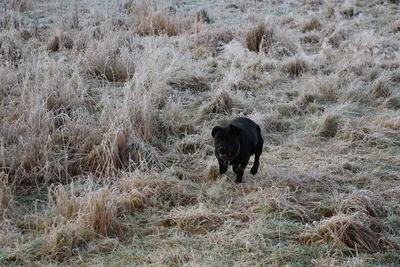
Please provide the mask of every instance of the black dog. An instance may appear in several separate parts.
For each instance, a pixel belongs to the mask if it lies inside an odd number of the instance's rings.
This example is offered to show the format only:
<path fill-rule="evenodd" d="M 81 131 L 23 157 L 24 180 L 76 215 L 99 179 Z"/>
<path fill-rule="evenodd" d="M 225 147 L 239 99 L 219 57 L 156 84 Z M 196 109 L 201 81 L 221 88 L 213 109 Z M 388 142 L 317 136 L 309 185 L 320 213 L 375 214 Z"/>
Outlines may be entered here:
<path fill-rule="evenodd" d="M 242 178 L 246 167 L 251 156 L 251 155 L 255 154 L 255 160 L 250 172 L 254 175 L 257 173 L 259 165 L 259 158 L 262 152 L 263 146 L 263 139 L 262 139 L 260 127 L 250 119 L 240 117 L 221 127 L 217 126 L 212 129 L 212 135 L 214 139 L 215 153 L 219 163 L 220 174 L 226 173 L 228 165 L 232 165 L 232 169 L 236 174 L 236 182 L 238 183 L 242 182 Z"/>

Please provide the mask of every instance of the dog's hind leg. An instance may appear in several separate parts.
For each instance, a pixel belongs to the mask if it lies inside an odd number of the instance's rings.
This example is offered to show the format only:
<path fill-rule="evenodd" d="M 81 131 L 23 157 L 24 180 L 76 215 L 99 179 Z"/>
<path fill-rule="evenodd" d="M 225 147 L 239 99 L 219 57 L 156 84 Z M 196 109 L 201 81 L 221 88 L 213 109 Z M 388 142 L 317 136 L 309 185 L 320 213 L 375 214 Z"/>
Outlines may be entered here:
<path fill-rule="evenodd" d="M 258 172 L 259 164 L 259 159 L 262 152 L 263 146 L 263 140 L 261 137 L 257 145 L 255 155 L 255 159 L 252 167 L 250 171 L 251 174 L 254 175 Z"/>

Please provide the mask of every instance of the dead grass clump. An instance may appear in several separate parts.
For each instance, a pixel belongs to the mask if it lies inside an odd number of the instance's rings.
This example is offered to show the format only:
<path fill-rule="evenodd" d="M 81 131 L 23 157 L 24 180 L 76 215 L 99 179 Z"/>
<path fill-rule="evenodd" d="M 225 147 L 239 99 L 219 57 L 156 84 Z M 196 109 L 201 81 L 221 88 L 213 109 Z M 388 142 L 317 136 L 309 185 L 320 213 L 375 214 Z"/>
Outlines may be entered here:
<path fill-rule="evenodd" d="M 206 78 L 198 76 L 190 75 L 181 77 L 173 78 L 172 78 L 167 81 L 167 84 L 174 88 L 174 89 L 184 91 L 184 90 L 188 90 L 194 92 L 200 92 L 209 91 L 211 88 Z"/>
<path fill-rule="evenodd" d="M 4 253 L 5 248 L 11 245 L 15 245 L 16 240 L 19 236 L 18 230 L 16 226 L 13 221 L 0 214 L 1 218 L 0 223 L 0 245 L 2 248 Z M 4 257 L 2 261 L 3 266 L 5 264 Z"/>
<path fill-rule="evenodd" d="M 194 234 L 205 234 L 214 231 L 220 227 L 224 222 L 224 218 L 222 215 L 214 214 L 183 214 L 180 216 L 171 216 L 160 223 L 163 225 L 170 226 L 175 226 L 181 231 Z"/>
<path fill-rule="evenodd" d="M 210 103 L 202 110 L 202 114 L 204 115 L 220 113 L 225 114 L 229 113 L 233 107 L 233 101 L 230 97 L 228 93 L 224 91 L 219 92 L 214 98 L 211 103 Z"/>
<path fill-rule="evenodd" d="M 248 196 L 246 200 L 249 204 L 253 212 L 264 211 L 271 212 L 273 211 L 282 213 L 288 217 L 290 217 L 300 221 L 309 223 L 319 219 L 321 217 L 312 211 L 297 199 L 293 193 L 288 191 L 291 189 L 287 186 L 284 190 L 274 187 L 269 186 L 266 190 L 261 188 Z"/>
<path fill-rule="evenodd" d="M 249 216 L 243 213 L 227 214 L 229 215 L 212 213 L 202 208 L 199 208 L 187 211 L 185 210 L 178 211 L 174 211 L 166 218 L 156 223 L 159 225 L 166 226 L 175 226 L 178 230 L 189 233 L 194 234 L 206 234 L 212 232 L 216 230 L 224 224 L 227 220 L 232 219 L 243 223 L 249 221 Z"/>
<path fill-rule="evenodd" d="M 312 92 L 303 92 L 297 97 L 295 102 L 301 109 L 305 110 L 309 108 L 310 104 L 314 104 L 320 101 L 320 95 L 316 92 L 310 91 Z"/>
<path fill-rule="evenodd" d="M 223 46 L 228 43 L 232 41 L 234 37 L 233 33 L 228 29 L 218 29 L 216 30 L 211 30 L 203 31 L 197 34 L 194 39 L 194 49 L 197 54 L 201 54 L 215 56 L 221 51 L 223 50 Z"/>
<path fill-rule="evenodd" d="M 337 75 L 324 75 L 308 76 L 308 75 L 302 77 L 298 84 L 298 88 L 306 88 L 300 91 L 295 102 L 300 108 L 305 109 L 309 109 L 310 112 L 314 108 L 309 104 L 314 104 L 318 109 L 318 105 L 328 103 L 332 103 L 337 101 L 342 94 L 343 90 L 343 83 Z M 346 102 L 348 99 L 346 97 Z"/>
<path fill-rule="evenodd" d="M 315 213 L 304 206 L 293 196 L 290 196 L 283 194 L 280 196 L 271 196 L 267 201 L 267 205 L 270 211 L 275 211 L 282 212 L 288 216 L 304 222 L 310 223 L 319 219 L 319 215 L 315 214 Z"/>
<path fill-rule="evenodd" d="M 0 67 L 0 100 L 1 100 L 3 96 L 8 95 L 11 91 L 17 85 L 19 81 L 18 80 L 19 75 L 15 73 L 15 70 L 11 67 Z"/>
<path fill-rule="evenodd" d="M 346 213 L 358 212 L 362 212 L 370 216 L 375 217 L 382 217 L 386 216 L 386 212 L 384 200 L 378 197 L 373 195 L 373 193 L 368 191 L 361 190 L 354 192 L 348 196 L 341 200 L 338 206 L 339 211 Z"/>
<path fill-rule="evenodd" d="M 341 15 L 343 15 L 344 18 L 349 19 L 353 17 L 358 15 L 359 13 L 358 11 L 353 8 L 355 7 L 345 7 L 340 11 Z"/>
<path fill-rule="evenodd" d="M 303 33 L 310 31 L 320 30 L 322 25 L 321 24 L 317 18 L 310 18 L 300 25 L 300 31 Z"/>
<path fill-rule="evenodd" d="M 64 35 L 59 35 L 61 36 L 53 36 L 50 40 L 47 46 L 47 50 L 54 52 L 56 52 L 63 48 L 68 49 L 72 49 L 74 45 L 74 43 L 72 39 Z"/>
<path fill-rule="evenodd" d="M 281 66 L 281 71 L 282 71 L 289 74 L 294 76 L 298 76 L 309 69 L 308 65 L 304 59 L 297 57 L 293 57 L 284 61 Z"/>
<path fill-rule="evenodd" d="M 87 192 L 81 197 L 74 195 L 74 193 L 70 194 L 66 193 L 64 187 L 57 187 L 53 193 L 54 198 L 51 204 L 53 211 L 57 214 L 69 219 L 73 219 L 74 223 L 78 225 L 83 223 L 92 232 L 105 236 L 115 236 L 120 234 L 122 230 L 121 225 L 117 219 L 118 203 L 125 203 L 125 201 L 121 201 L 121 198 L 125 197 L 125 195 L 120 195 L 118 191 L 105 187 L 97 191 Z"/>
<path fill-rule="evenodd" d="M 383 79 L 377 79 L 377 80 L 373 82 L 369 90 L 369 92 L 373 97 L 378 98 L 382 97 L 385 98 L 389 97 L 391 94 L 390 86 L 388 83 L 388 81 L 386 81 Z"/>
<path fill-rule="evenodd" d="M 99 78 L 104 79 L 111 82 L 125 82 L 133 76 L 134 70 L 134 63 L 132 62 L 132 58 L 127 55 L 121 55 L 119 50 L 108 46 L 108 44 L 103 44 L 93 49 L 88 51 L 87 56 L 87 62 L 85 63 L 85 67 L 87 72 Z"/>
<path fill-rule="evenodd" d="M 177 143 L 177 150 L 185 154 L 193 154 L 195 153 L 204 146 L 204 141 L 201 135 L 189 135 L 184 138 Z"/>
<path fill-rule="evenodd" d="M 395 131 L 399 131 L 400 129 L 400 117 L 388 118 L 382 117 L 382 118 L 378 125 L 379 125 L 387 129 L 390 129 Z"/>
<path fill-rule="evenodd" d="M 308 245 L 318 244 L 322 244 L 330 241 L 333 247 L 340 247 L 344 246 L 356 251 L 364 251 L 372 253 L 383 251 L 383 247 L 380 243 L 380 238 L 378 234 L 354 219 L 354 217 L 345 215 L 338 215 L 325 220 L 324 220 L 314 225 L 314 227 L 309 226 L 306 230 L 300 237 L 301 241 Z"/>
<path fill-rule="evenodd" d="M 263 126 L 262 129 L 269 133 L 281 132 L 285 132 L 289 130 L 291 127 L 290 123 L 288 121 L 284 121 L 281 117 L 273 114 L 269 115 L 270 116 L 267 115 L 262 118 L 261 126 L 262 125 Z"/>
<path fill-rule="evenodd" d="M 301 111 L 298 106 L 292 103 L 279 103 L 281 104 L 277 104 L 273 105 L 273 109 L 279 113 L 280 115 L 285 116 L 291 117 L 292 116 L 297 115 L 301 113 Z"/>
<path fill-rule="evenodd" d="M 104 254 L 108 254 L 115 250 L 118 245 L 121 242 L 116 238 L 102 238 L 104 239 L 95 240 L 92 242 L 88 244 L 88 251 L 87 251 L 89 255 Z"/>
<path fill-rule="evenodd" d="M 85 171 L 95 172 L 99 174 L 104 172 L 108 170 L 112 167 L 112 158 L 110 152 L 111 145 L 109 140 L 102 140 L 100 144 L 94 144 L 91 148 L 91 150 L 80 157 L 77 157 L 76 161 L 72 161 L 69 163 L 68 170 L 71 174 L 79 174 Z"/>
<path fill-rule="evenodd" d="M 400 32 L 400 19 L 395 20 L 391 25 L 391 29 L 393 33 L 394 32 L 395 33 Z"/>
<path fill-rule="evenodd" d="M 192 184 L 186 181 L 182 181 L 175 178 L 157 178 L 137 172 L 120 180 L 116 185 L 120 190 L 130 192 L 133 190 L 140 192 L 146 201 L 146 205 L 158 205 L 179 206 L 193 204 L 197 202 L 197 196 L 194 194 L 195 188 Z"/>
<path fill-rule="evenodd" d="M 129 0 L 125 1 L 122 5 L 122 8 L 129 11 L 130 10 L 133 8 L 133 0 Z"/>
<path fill-rule="evenodd" d="M 262 45 L 263 49 L 267 49 L 271 46 L 272 42 L 273 33 L 271 29 L 267 29 L 267 27 L 264 23 L 260 23 L 254 28 L 247 32 L 245 36 L 245 47 L 249 49 L 251 51 L 259 52 Z"/>
<path fill-rule="evenodd" d="M 357 123 L 347 123 L 343 126 L 343 130 L 340 138 L 349 142 L 348 144 L 352 147 L 358 147 L 361 145 L 369 147 L 381 147 L 381 148 L 393 145 L 396 142 L 389 136 L 393 135 L 390 130 L 388 131 L 381 128 L 383 131 L 378 132 L 368 127 L 363 127 Z M 391 125 L 391 123 L 385 124 L 390 127 L 395 126 L 395 124 Z M 381 126 L 385 127 L 384 123 Z"/>
<path fill-rule="evenodd" d="M 282 118 L 282 115 L 277 112 L 272 113 L 259 115 L 256 114 L 251 117 L 255 122 L 257 122 L 261 129 L 262 134 L 265 140 L 270 143 L 274 144 L 278 144 L 282 143 L 284 137 L 284 133 L 287 132 L 291 129 L 291 124 L 287 121 Z"/>
<path fill-rule="evenodd" d="M 338 115 L 332 114 L 327 114 L 322 120 L 318 127 L 317 131 L 320 136 L 325 137 L 335 137 L 335 136 L 338 131 L 340 118 Z"/>
<path fill-rule="evenodd" d="M 76 255 L 80 251 L 86 248 L 89 241 L 96 238 L 95 234 L 85 227 L 85 225 L 74 222 L 63 222 L 51 229 L 45 240 L 45 244 L 43 248 L 43 252 L 53 258 L 60 262 L 66 261 L 68 259 Z"/>
<path fill-rule="evenodd" d="M 100 133 L 90 133 L 83 139 L 78 139 L 79 144 L 74 144 L 71 139 L 67 142 L 73 144 L 73 148 L 72 152 L 71 159 L 68 163 L 68 171 L 71 175 L 76 174 L 84 173 L 88 171 L 101 175 L 114 173 L 116 169 L 143 168 L 156 168 L 160 170 L 165 167 L 165 163 L 158 150 L 150 145 L 146 145 L 135 136 L 129 140 L 129 137 L 124 129 L 117 130 L 119 131 L 108 133 L 103 133 L 103 137 Z"/>
<path fill-rule="evenodd" d="M 387 108 L 396 110 L 400 109 L 400 97 L 398 96 L 392 96 L 394 97 L 387 98 L 385 102 L 383 104 L 384 107 Z"/>
<path fill-rule="evenodd" d="M 8 185 L 8 177 L 4 172 L 0 172 L 0 216 L 2 219 L 4 215 L 5 216 L 10 207 L 13 197 L 11 190 L 11 189 Z"/>
<path fill-rule="evenodd" d="M 210 17 L 205 9 L 203 9 L 199 10 L 196 14 L 196 21 L 199 22 L 204 23 L 208 23 L 208 24 L 212 22 L 211 18 Z"/>
<path fill-rule="evenodd" d="M 398 201 L 396 200 L 400 199 L 400 186 L 393 186 L 395 187 L 385 190 L 379 194 L 387 201 Z"/>
<path fill-rule="evenodd" d="M 0 36 L 0 63 L 6 65 L 10 65 L 10 64 L 16 67 L 18 67 L 23 60 L 27 55 L 27 54 L 23 46 L 18 42 L 17 42 L 8 37 L 5 37 L 1 38 Z"/>
<path fill-rule="evenodd" d="M 343 41 L 349 38 L 352 33 L 353 33 L 353 29 L 349 27 L 347 26 L 349 25 L 335 25 L 325 31 L 324 32 L 328 39 L 328 41 L 333 47 L 338 48 Z"/>
<path fill-rule="evenodd" d="M 91 193 L 86 200 L 86 206 L 83 211 L 85 222 L 97 233 L 104 236 L 110 236 L 119 235 L 122 233 L 122 229 L 117 217 L 118 206 L 114 204 L 121 196 L 117 192 L 113 192 L 108 188 L 102 188 L 97 192 Z"/>
<path fill-rule="evenodd" d="M 118 131 L 114 138 L 111 149 L 111 155 L 113 164 L 117 169 L 121 169 L 127 167 L 129 158 L 129 153 L 128 149 L 127 136 L 126 132 L 123 130 L 119 130 L 121 131 Z"/>
<path fill-rule="evenodd" d="M 5 17 L 4 15 L 0 21 L 0 29 L 9 30 L 13 29 L 18 30 L 22 27 L 21 26 L 22 22 L 21 21 L 17 16 L 13 15 L 6 15 Z"/>
<path fill-rule="evenodd" d="M 215 181 L 219 175 L 219 167 L 213 162 L 209 162 L 206 169 L 205 168 L 204 179 L 206 181 Z"/>
<path fill-rule="evenodd" d="M 162 35 L 164 34 L 170 36 L 175 36 L 179 34 L 181 30 L 181 26 L 177 20 L 173 17 L 167 14 L 163 13 L 159 11 L 154 11 L 150 10 L 147 16 L 140 17 L 140 23 L 136 28 L 136 32 L 140 35 Z"/>
<path fill-rule="evenodd" d="M 11 8 L 20 12 L 25 12 L 31 10 L 32 6 L 32 4 L 30 0 L 12 0 L 11 3 Z"/>
<path fill-rule="evenodd" d="M 320 34 L 312 32 L 308 33 L 306 33 L 301 36 L 300 39 L 301 42 L 311 44 L 315 44 L 319 43 L 321 39 Z"/>

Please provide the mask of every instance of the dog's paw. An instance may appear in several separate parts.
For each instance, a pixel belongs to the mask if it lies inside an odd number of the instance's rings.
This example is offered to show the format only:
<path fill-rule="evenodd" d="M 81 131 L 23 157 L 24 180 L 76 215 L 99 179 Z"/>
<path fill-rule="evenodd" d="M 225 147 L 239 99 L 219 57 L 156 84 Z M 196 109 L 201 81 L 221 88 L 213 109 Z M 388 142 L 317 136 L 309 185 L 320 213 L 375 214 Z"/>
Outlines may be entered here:
<path fill-rule="evenodd" d="M 257 174 L 258 170 L 258 168 L 251 168 L 250 173 L 253 175 Z"/>
<path fill-rule="evenodd" d="M 243 183 L 243 178 L 240 178 L 236 177 L 235 182 L 235 184 L 238 184 Z"/>

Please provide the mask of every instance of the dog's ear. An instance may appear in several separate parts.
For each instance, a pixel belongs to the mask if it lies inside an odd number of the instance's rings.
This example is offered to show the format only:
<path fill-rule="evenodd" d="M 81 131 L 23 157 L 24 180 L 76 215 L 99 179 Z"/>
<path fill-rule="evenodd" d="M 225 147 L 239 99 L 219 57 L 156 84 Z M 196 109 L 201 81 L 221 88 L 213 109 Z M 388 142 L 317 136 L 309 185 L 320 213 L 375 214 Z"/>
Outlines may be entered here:
<path fill-rule="evenodd" d="M 215 126 L 212 130 L 212 137 L 214 137 L 216 133 L 217 132 L 221 130 L 222 128 L 218 126 Z"/>
<path fill-rule="evenodd" d="M 238 127 L 231 124 L 230 123 L 229 127 L 232 132 L 237 135 L 239 135 L 241 131 L 242 130 Z"/>

